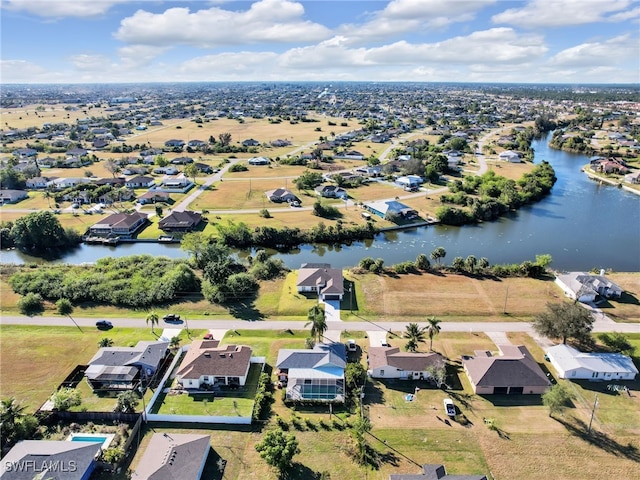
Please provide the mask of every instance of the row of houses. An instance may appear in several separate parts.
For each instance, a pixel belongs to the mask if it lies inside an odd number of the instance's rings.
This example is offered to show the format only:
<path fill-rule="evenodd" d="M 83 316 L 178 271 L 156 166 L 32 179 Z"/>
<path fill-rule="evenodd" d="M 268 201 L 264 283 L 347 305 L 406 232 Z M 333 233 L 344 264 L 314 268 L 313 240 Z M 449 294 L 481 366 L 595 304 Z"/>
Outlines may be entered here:
<path fill-rule="evenodd" d="M 133 213 L 116 213 L 109 215 L 93 225 L 88 230 L 88 235 L 94 237 L 107 237 L 132 238 L 147 224 L 148 218 L 148 214 L 141 212 L 135 212 Z M 165 232 L 169 233 L 178 232 L 189 232 L 197 228 L 203 219 L 201 213 L 190 211 L 175 211 L 160 220 L 158 223 L 159 228 Z"/>

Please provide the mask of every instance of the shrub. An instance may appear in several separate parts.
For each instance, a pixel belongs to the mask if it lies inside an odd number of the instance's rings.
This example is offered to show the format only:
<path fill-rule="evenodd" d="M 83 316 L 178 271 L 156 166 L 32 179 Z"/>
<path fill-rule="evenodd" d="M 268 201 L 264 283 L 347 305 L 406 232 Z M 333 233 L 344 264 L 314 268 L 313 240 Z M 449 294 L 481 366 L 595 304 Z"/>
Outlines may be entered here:
<path fill-rule="evenodd" d="M 25 315 L 31 316 L 36 315 L 42 313 L 44 309 L 43 300 L 40 294 L 36 293 L 28 293 L 20 298 L 17 303 L 20 312 Z"/>
<path fill-rule="evenodd" d="M 272 218 L 271 214 L 270 213 L 267 209 L 261 209 L 259 213 L 259 216 L 263 218 Z"/>
<path fill-rule="evenodd" d="M 232 172 L 239 172 L 248 171 L 248 167 L 247 166 L 240 163 L 237 163 L 229 167 L 229 171 Z"/>

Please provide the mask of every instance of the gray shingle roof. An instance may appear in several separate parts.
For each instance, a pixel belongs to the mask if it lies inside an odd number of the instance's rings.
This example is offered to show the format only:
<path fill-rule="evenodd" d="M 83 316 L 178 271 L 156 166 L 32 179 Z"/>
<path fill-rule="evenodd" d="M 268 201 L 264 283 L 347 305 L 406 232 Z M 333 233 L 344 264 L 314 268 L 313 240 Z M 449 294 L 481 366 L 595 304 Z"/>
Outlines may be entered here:
<path fill-rule="evenodd" d="M 198 480 L 202 472 L 202 468 L 210 449 L 210 436 L 197 434 L 155 433 L 152 437 L 132 477 L 137 480 Z"/>
<path fill-rule="evenodd" d="M 156 368 L 164 357 L 169 346 L 169 342 L 145 341 L 141 341 L 134 347 L 105 347 L 100 349 L 89 362 L 89 365 L 122 366 L 127 366 L 137 364 L 149 365 Z"/>
<path fill-rule="evenodd" d="M 463 358 L 463 363 L 471 379 L 476 386 L 487 387 L 508 387 L 545 386 L 551 385 L 549 380 L 529 352 L 524 346 L 502 345 L 497 347 L 503 352 L 501 356 L 484 356 L 472 358 Z"/>

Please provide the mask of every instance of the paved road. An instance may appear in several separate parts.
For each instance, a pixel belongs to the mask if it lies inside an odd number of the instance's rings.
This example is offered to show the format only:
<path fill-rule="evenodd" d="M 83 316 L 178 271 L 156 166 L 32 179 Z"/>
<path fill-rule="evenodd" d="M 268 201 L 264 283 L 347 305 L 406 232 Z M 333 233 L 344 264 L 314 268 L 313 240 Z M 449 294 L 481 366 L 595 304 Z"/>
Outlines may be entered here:
<path fill-rule="evenodd" d="M 293 329 L 298 330 L 305 329 L 306 321 L 283 321 L 277 320 L 255 321 L 248 321 L 233 319 L 188 319 L 189 328 L 206 329 L 227 329 L 278 330 Z M 448 332 L 525 332 L 530 334 L 534 333 L 530 324 L 526 322 L 456 322 L 442 321 L 441 326 L 441 331 Z M 362 321 L 350 322 L 343 322 L 327 321 L 330 330 L 369 331 L 404 331 L 405 322 L 383 322 L 369 321 L 361 317 Z M 53 316 L 41 317 L 11 316 L 3 315 L 0 319 L 0 325 L 20 324 L 29 325 L 74 326 L 73 322 L 68 317 Z M 615 323 L 598 315 L 594 325 L 593 332 L 606 332 L 617 331 L 623 333 L 640 333 L 640 323 Z M 123 318 L 119 319 L 110 319 L 115 327 L 126 327 L 149 328 L 143 318 Z M 74 316 L 73 320 L 82 327 L 95 327 L 96 318 L 83 318 Z M 174 324 L 168 325 L 161 321 L 160 327 L 166 327 L 179 328 Z M 426 322 L 417 322 L 421 326 L 427 326 Z"/>

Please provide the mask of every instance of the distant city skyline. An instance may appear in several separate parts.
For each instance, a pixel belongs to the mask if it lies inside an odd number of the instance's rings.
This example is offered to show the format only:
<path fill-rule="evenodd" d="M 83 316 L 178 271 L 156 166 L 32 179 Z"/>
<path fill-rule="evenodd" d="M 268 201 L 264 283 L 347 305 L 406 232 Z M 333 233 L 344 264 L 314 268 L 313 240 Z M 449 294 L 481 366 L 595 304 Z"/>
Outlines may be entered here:
<path fill-rule="evenodd" d="M 374 81 L 610 84 L 640 83 L 640 3 L 636 0 L 547 0 L 511 1 L 487 0 L 300 1 L 284 0 L 237 1 L 1 0 L 1 83 L 92 83 L 250 81 Z"/>

